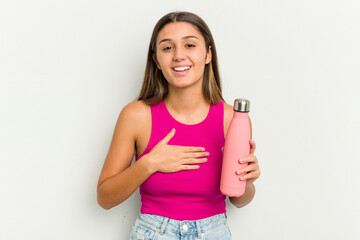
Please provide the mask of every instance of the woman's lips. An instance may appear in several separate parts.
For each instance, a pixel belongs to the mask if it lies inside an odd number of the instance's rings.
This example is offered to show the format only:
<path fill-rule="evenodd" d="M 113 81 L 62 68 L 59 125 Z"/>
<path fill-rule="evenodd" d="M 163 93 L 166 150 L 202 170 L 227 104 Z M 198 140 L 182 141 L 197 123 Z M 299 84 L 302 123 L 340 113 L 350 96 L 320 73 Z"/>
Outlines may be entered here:
<path fill-rule="evenodd" d="M 191 66 L 176 66 L 172 68 L 172 71 L 177 75 L 186 75 L 189 71 L 191 68 Z"/>

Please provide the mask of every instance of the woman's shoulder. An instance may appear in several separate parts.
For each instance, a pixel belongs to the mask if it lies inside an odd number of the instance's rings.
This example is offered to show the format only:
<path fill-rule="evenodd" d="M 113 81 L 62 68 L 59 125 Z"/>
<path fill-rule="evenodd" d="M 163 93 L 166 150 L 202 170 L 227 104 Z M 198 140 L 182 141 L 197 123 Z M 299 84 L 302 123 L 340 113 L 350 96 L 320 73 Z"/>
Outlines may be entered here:
<path fill-rule="evenodd" d="M 224 103 L 224 114 L 225 120 L 231 120 L 231 119 L 233 115 L 233 106 L 230 105 L 225 102 Z"/>
<path fill-rule="evenodd" d="M 135 101 L 129 103 L 123 107 L 119 115 L 118 120 L 118 124 L 120 124 L 126 128 L 138 129 L 138 127 L 142 126 L 145 122 L 149 120 L 149 116 L 151 119 L 151 113 L 150 106 L 149 106 L 142 101 Z"/>
<path fill-rule="evenodd" d="M 123 110 L 127 112 L 132 112 L 145 111 L 151 108 L 150 107 L 150 106 L 143 101 L 139 100 L 131 102 L 124 106 Z"/>
<path fill-rule="evenodd" d="M 228 112 L 232 112 L 233 108 L 234 107 L 230 105 L 225 102 L 223 102 L 224 104 L 224 111 Z"/>
<path fill-rule="evenodd" d="M 124 106 L 122 110 L 121 111 L 120 116 L 122 116 L 131 121 L 134 123 L 138 122 L 142 120 L 148 116 L 151 110 L 150 111 L 150 106 L 143 102 L 143 101 L 137 100 L 139 101 L 135 101 L 131 102 Z"/>

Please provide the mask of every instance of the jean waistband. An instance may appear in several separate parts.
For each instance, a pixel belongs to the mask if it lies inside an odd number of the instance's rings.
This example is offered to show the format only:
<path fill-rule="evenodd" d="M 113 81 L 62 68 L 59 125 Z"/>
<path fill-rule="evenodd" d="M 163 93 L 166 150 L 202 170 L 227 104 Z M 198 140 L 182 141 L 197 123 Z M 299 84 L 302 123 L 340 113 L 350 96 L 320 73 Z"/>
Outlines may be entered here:
<path fill-rule="evenodd" d="M 160 232 L 160 234 L 163 234 L 165 230 L 178 233 L 182 235 L 186 233 L 187 234 L 200 234 L 216 227 L 219 225 L 226 223 L 226 214 L 222 213 L 224 214 L 219 214 L 206 218 L 198 220 L 183 220 L 183 221 L 171 219 L 166 217 L 150 214 L 140 214 L 139 220 L 143 221 L 149 226 L 151 226 L 155 230 Z"/>

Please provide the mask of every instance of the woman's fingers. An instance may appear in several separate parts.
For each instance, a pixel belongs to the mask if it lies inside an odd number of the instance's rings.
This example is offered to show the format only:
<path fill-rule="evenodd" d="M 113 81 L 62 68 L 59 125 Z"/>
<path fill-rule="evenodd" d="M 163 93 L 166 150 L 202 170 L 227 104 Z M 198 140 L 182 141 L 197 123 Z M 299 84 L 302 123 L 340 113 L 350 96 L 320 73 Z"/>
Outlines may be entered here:
<path fill-rule="evenodd" d="M 245 176 L 241 176 L 240 179 L 241 180 L 248 180 L 251 182 L 255 181 L 260 175 L 260 171 L 257 158 L 253 155 L 252 154 L 238 161 L 241 163 L 249 163 L 248 165 L 241 169 L 239 169 L 235 172 L 239 175 L 243 174 Z"/>
<path fill-rule="evenodd" d="M 252 155 L 249 155 L 246 157 L 239 159 L 239 163 L 245 163 L 258 162 L 257 158 L 255 157 L 257 156 L 255 156 L 251 154 Z"/>
<path fill-rule="evenodd" d="M 198 165 L 181 165 L 179 171 L 184 170 L 195 170 L 200 168 L 200 166 Z"/>
<path fill-rule="evenodd" d="M 175 128 L 173 128 L 165 137 L 162 141 L 163 144 L 168 144 L 168 142 L 172 139 L 175 134 Z"/>
<path fill-rule="evenodd" d="M 198 158 L 196 159 L 189 159 L 185 161 L 184 159 L 184 161 L 180 166 L 180 170 L 195 170 L 200 168 L 200 166 L 196 164 L 201 164 L 207 162 L 207 159 L 205 158 Z"/>
<path fill-rule="evenodd" d="M 156 159 L 153 162 L 159 166 L 157 171 L 162 172 L 175 172 L 183 170 L 194 170 L 200 167 L 198 164 L 202 164 L 207 162 L 207 156 L 209 156 L 209 152 L 206 152 L 204 147 L 187 146 L 169 145 L 169 141 L 174 137 L 175 133 L 174 127 L 163 139 L 159 141 L 157 145 L 151 150 L 149 154 L 152 154 L 152 159 Z"/>
<path fill-rule="evenodd" d="M 182 150 L 186 153 L 201 152 L 205 151 L 205 148 L 201 147 L 188 147 L 178 146 L 184 149 Z"/>
<path fill-rule="evenodd" d="M 238 169 L 236 173 L 240 175 L 240 174 L 247 173 L 251 171 L 253 171 L 257 169 L 259 167 L 255 165 L 257 164 L 251 164 L 241 169 Z"/>
<path fill-rule="evenodd" d="M 186 153 L 201 152 L 205 151 L 205 149 L 204 147 L 180 146 L 172 145 L 172 146 L 177 148 Z M 176 129 L 174 127 L 159 143 L 167 145 L 170 140 L 174 137 Z"/>
<path fill-rule="evenodd" d="M 209 152 L 195 152 L 191 153 L 186 153 L 184 154 L 184 158 L 193 158 L 206 157 L 210 155 Z"/>
<path fill-rule="evenodd" d="M 168 144 L 168 142 L 172 139 L 175 134 L 175 128 L 174 128 L 158 143 L 164 144 Z"/>
<path fill-rule="evenodd" d="M 254 181 L 260 176 L 260 171 L 258 170 L 250 172 L 244 176 L 243 175 L 240 179 L 242 180 L 246 180 L 250 179 Z"/>
<path fill-rule="evenodd" d="M 190 164 L 196 164 L 208 162 L 206 161 L 209 159 L 205 158 L 191 158 L 189 159 L 183 159 L 181 162 L 181 164 L 185 165 Z"/>

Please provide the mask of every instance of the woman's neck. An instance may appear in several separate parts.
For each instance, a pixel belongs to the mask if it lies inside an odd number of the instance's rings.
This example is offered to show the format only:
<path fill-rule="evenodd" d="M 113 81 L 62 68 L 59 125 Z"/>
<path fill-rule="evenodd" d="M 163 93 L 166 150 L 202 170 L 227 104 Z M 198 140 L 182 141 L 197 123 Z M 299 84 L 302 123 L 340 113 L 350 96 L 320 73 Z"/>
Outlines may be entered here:
<path fill-rule="evenodd" d="M 208 111 L 210 103 L 206 100 L 202 93 L 202 89 L 186 88 L 188 89 L 176 89 L 178 90 L 169 89 L 168 96 L 164 100 L 165 103 L 168 109 L 169 110 L 176 113 L 181 114 L 191 115 L 195 113 L 204 112 Z"/>

